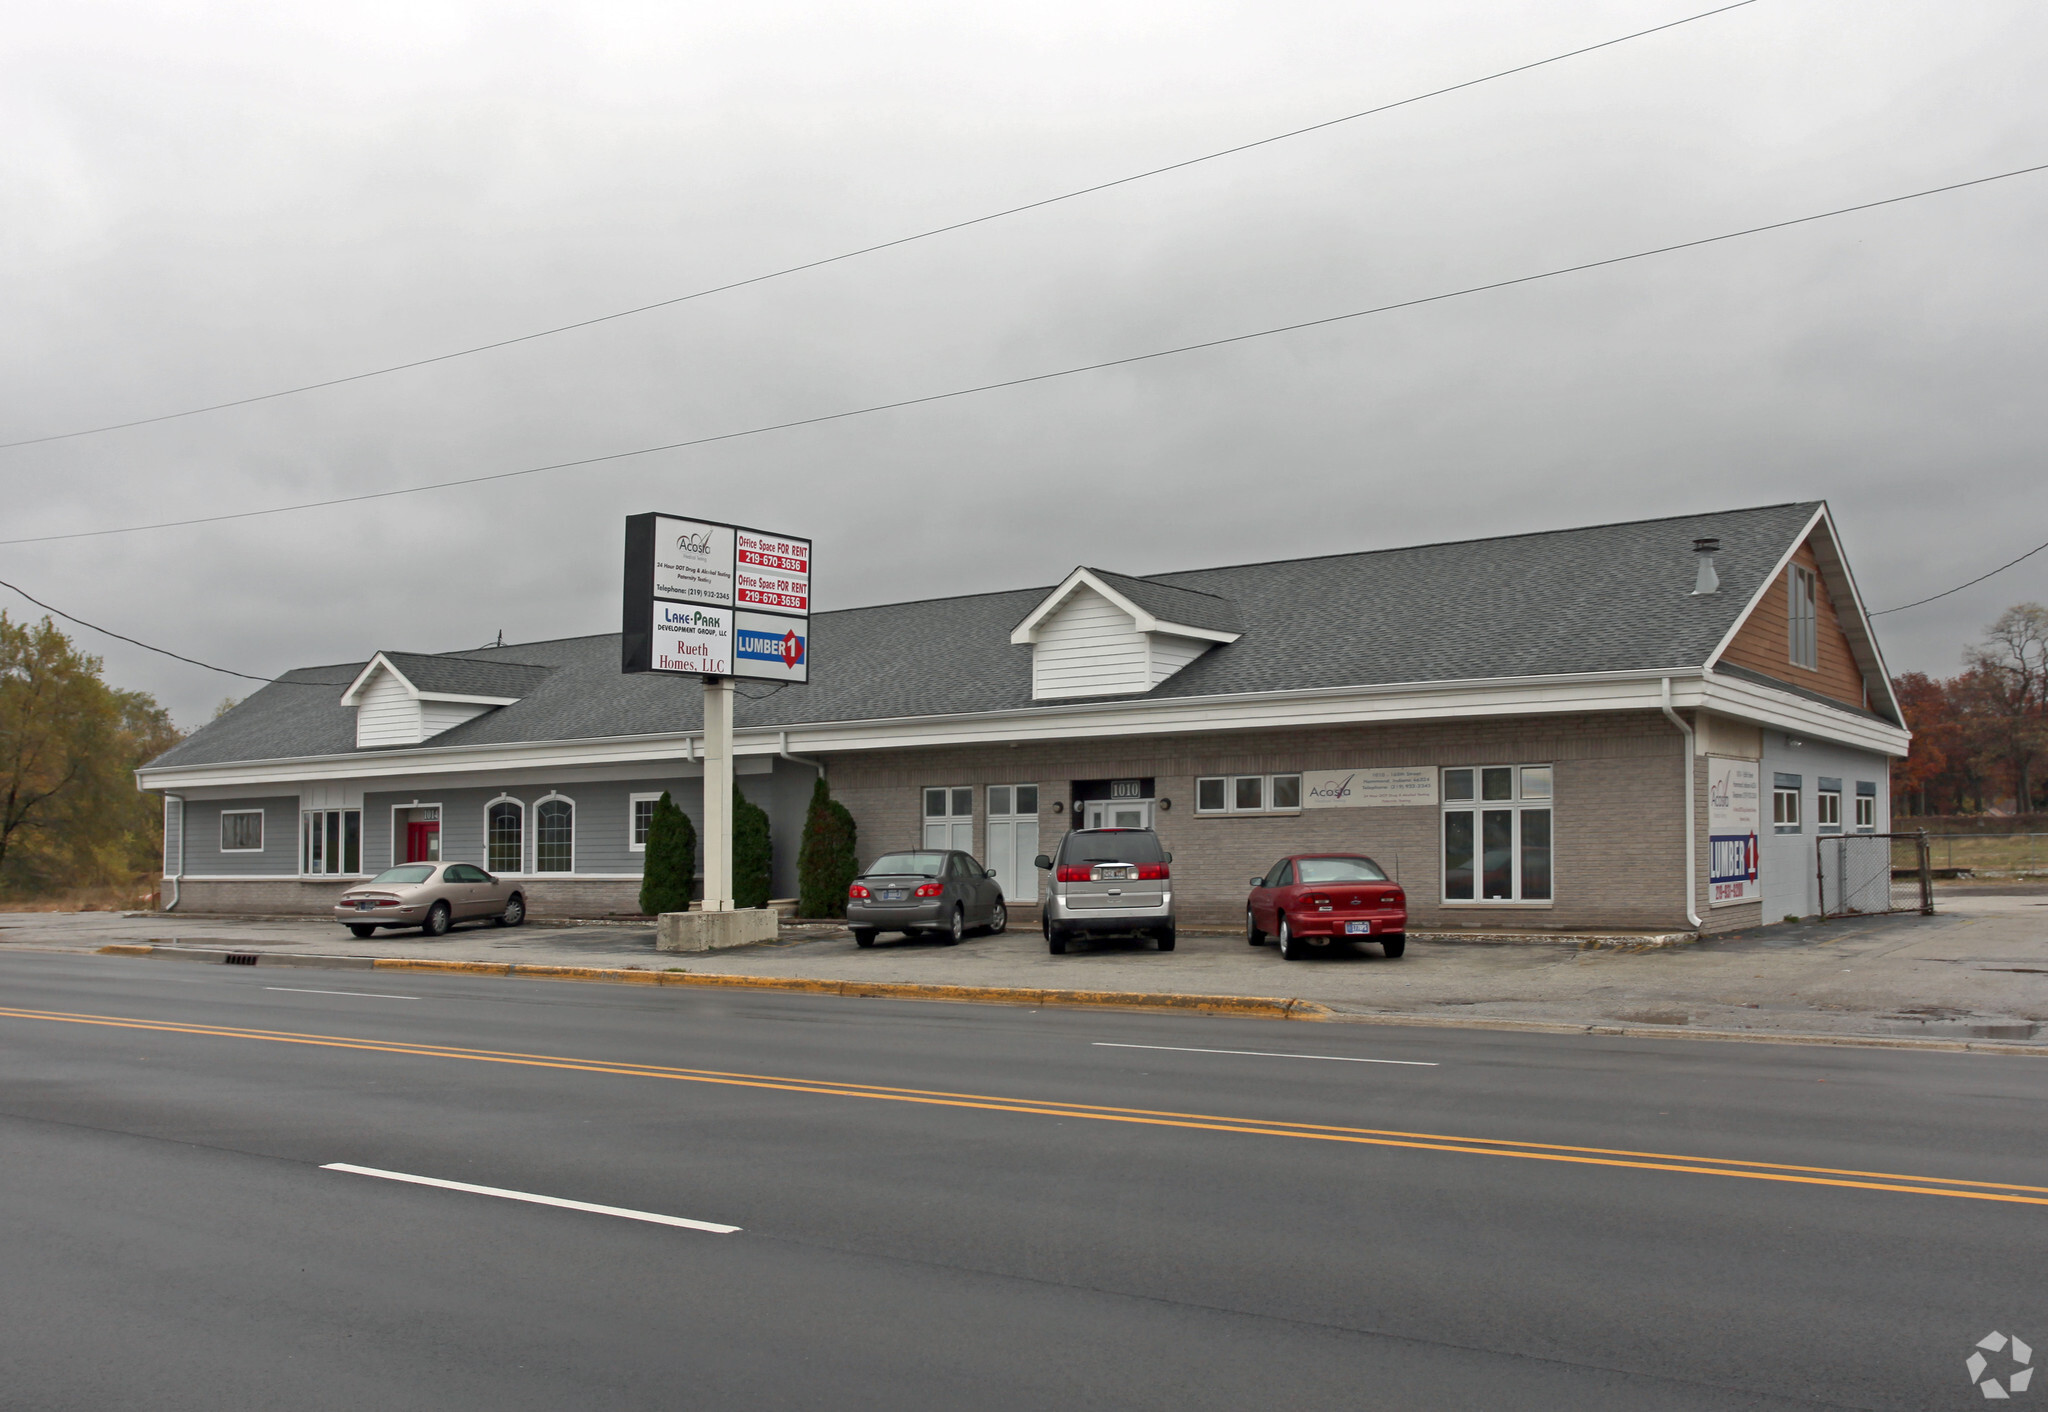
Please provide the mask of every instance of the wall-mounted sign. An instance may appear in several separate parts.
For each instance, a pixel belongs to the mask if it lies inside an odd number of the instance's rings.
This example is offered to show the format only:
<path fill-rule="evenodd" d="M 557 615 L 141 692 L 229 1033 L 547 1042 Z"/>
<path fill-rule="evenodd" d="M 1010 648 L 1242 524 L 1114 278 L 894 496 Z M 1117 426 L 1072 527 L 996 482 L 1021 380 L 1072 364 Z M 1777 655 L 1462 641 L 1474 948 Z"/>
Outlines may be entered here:
<path fill-rule="evenodd" d="M 811 544 L 808 540 L 720 523 L 651 513 L 628 517 L 626 528 L 621 668 L 626 672 L 677 672 L 705 676 L 749 677 L 796 683 L 808 681 Z"/>
<path fill-rule="evenodd" d="M 1758 761 L 1708 756 L 1708 802 L 1710 906 L 1723 906 L 1758 900 L 1761 896 L 1759 868 L 1759 834 L 1761 814 L 1760 769 Z"/>
<path fill-rule="evenodd" d="M 1393 767 L 1385 768 L 1329 771 L 1305 771 L 1302 776 L 1302 807 L 1307 808 L 1425 806 L 1438 804 L 1437 771 L 1432 767 Z"/>

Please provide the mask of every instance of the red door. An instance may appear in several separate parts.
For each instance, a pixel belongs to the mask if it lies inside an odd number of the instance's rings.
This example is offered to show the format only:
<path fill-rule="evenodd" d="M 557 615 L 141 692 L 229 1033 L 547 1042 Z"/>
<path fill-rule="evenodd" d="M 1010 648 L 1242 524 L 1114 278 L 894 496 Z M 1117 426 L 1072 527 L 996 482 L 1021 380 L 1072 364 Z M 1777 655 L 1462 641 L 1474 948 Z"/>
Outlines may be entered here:
<path fill-rule="evenodd" d="M 439 822 L 409 822 L 407 826 L 406 859 L 407 863 L 436 862 L 439 858 L 438 836 L 439 832 Z"/>

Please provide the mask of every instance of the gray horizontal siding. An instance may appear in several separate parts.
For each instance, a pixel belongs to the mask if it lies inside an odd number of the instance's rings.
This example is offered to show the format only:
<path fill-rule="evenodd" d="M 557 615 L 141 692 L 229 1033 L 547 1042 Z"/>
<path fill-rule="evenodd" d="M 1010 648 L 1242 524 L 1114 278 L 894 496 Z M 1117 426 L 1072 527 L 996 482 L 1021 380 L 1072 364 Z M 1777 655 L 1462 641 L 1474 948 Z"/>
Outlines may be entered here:
<path fill-rule="evenodd" d="M 293 795 L 230 800 L 188 800 L 185 806 L 184 837 L 184 873 L 193 876 L 280 876 L 297 874 L 299 797 Z M 259 852 L 222 852 L 220 848 L 220 817 L 223 811 L 259 809 L 264 812 L 263 849 Z"/>

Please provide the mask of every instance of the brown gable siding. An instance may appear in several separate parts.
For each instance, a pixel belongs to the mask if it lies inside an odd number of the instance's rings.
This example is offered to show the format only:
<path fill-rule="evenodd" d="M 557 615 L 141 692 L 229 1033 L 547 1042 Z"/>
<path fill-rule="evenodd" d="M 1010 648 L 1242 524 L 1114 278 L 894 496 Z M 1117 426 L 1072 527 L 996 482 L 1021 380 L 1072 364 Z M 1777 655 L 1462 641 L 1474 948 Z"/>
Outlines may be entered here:
<path fill-rule="evenodd" d="M 1820 574 L 1810 543 L 1802 543 L 1791 559 L 1816 575 L 1818 670 L 1796 665 L 1790 660 L 1788 597 L 1788 569 L 1779 573 L 1740 628 L 1721 660 L 1812 690 L 1859 707 L 1867 707 L 1863 680 L 1838 619 L 1826 581 Z"/>

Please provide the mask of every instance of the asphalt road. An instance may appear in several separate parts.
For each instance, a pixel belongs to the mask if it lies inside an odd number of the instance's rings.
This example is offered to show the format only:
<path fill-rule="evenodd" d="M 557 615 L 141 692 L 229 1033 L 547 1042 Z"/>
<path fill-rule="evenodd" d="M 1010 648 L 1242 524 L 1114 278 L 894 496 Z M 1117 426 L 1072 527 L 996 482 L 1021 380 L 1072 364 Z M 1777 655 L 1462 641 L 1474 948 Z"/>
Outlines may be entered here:
<path fill-rule="evenodd" d="M 0 955 L 0 1404 L 10 1409 L 1119 1408 L 1689 1408 L 1982 1406 L 1964 1360 L 1992 1329 L 2048 1349 L 2048 1059 L 1346 1026 L 360 973 L 200 967 L 130 959 Z M 741 1228 L 721 1233 L 326 1169 L 337 1163 Z"/>

